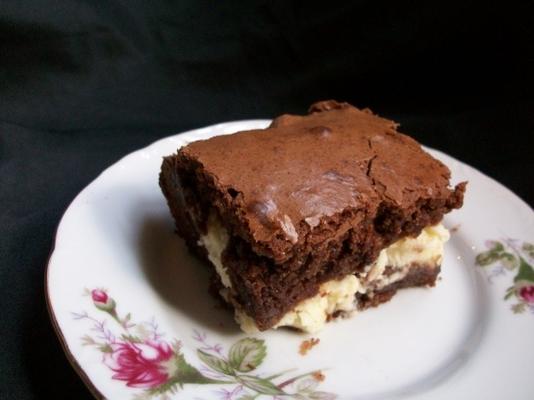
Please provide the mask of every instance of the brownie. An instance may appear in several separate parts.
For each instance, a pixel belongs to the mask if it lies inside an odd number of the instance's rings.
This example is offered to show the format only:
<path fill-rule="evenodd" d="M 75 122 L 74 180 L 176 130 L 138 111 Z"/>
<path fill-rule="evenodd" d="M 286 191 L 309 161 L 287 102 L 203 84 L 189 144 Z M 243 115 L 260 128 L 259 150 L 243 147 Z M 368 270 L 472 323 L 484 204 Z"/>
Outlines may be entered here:
<path fill-rule="evenodd" d="M 371 307 L 375 307 L 390 300 L 395 295 L 399 289 L 412 287 L 429 286 L 434 286 L 437 278 L 440 271 L 440 267 L 430 267 L 427 265 L 413 265 L 406 276 L 400 280 L 370 293 L 360 294 L 356 295 L 358 308 L 361 310 Z"/>
<path fill-rule="evenodd" d="M 425 227 L 439 223 L 444 214 L 462 205 L 465 183 L 449 187 L 450 172 L 446 166 L 425 152 L 415 140 L 398 132 L 396 123 L 350 105 L 330 100 L 312 104 L 307 116 L 283 115 L 275 119 L 267 129 L 245 131 L 190 143 L 175 154 L 164 158 L 160 175 L 160 184 L 176 222 L 176 230 L 193 252 L 204 258 L 210 259 L 201 239 L 208 229 L 208 221 L 213 214 L 228 234 L 228 242 L 222 254 L 222 262 L 232 288 L 226 293 L 226 299 L 253 319 L 259 329 L 264 330 L 273 326 L 298 303 L 317 294 L 321 284 L 360 272 L 376 260 L 381 250 L 403 237 L 417 237 Z M 434 284 L 427 279 L 424 284 Z"/>

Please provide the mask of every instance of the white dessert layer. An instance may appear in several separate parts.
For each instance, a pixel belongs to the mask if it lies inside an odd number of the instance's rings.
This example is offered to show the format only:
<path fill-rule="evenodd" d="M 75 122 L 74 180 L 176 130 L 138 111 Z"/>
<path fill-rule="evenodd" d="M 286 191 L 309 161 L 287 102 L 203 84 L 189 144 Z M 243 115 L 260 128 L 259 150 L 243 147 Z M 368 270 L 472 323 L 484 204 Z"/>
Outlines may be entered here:
<path fill-rule="evenodd" d="M 216 214 L 212 212 L 208 217 L 207 230 L 206 235 L 201 235 L 198 244 L 204 247 L 207 251 L 208 257 L 209 259 L 215 267 L 216 271 L 219 276 L 224 287 L 231 288 L 231 282 L 226 270 L 222 264 L 222 259 L 221 261 L 222 254 L 228 243 L 229 237 L 227 230 L 222 225 Z"/>
<path fill-rule="evenodd" d="M 293 327 L 306 332 L 312 333 L 321 330 L 330 315 L 338 311 L 351 312 L 355 310 L 355 293 L 363 293 L 380 289 L 402 279 L 408 274 L 410 266 L 416 264 L 434 266 L 440 265 L 442 260 L 444 244 L 449 238 L 449 233 L 443 225 L 439 224 L 424 229 L 418 237 L 401 239 L 380 252 L 379 256 L 374 263 L 366 267 L 360 276 L 349 275 L 340 280 L 334 280 L 323 283 L 317 295 L 301 302 L 291 311 L 285 314 L 273 328 L 284 326 Z M 223 285 L 227 288 L 231 288 L 231 283 L 227 273 L 221 262 L 221 255 L 228 242 L 228 234 L 217 218 L 210 215 L 207 234 L 200 237 L 199 244 L 206 248 L 210 260 L 214 265 Z M 235 317 L 244 332 L 251 333 L 258 331 L 253 319 L 240 310 L 235 309 Z M 394 272 L 386 276 L 384 273 L 386 266 L 392 267 Z"/>
<path fill-rule="evenodd" d="M 361 284 L 368 289 L 380 289 L 403 278 L 407 275 L 410 265 L 415 264 L 437 266 L 442 263 L 444 244 L 448 241 L 450 236 L 448 230 L 441 224 L 438 225 L 427 227 L 415 238 L 404 238 L 397 241 L 381 251 L 378 258 L 375 262 L 364 269 L 364 274 L 360 277 L 364 282 Z M 386 266 L 392 267 L 394 271 L 391 275 L 385 276 L 384 273 Z"/>

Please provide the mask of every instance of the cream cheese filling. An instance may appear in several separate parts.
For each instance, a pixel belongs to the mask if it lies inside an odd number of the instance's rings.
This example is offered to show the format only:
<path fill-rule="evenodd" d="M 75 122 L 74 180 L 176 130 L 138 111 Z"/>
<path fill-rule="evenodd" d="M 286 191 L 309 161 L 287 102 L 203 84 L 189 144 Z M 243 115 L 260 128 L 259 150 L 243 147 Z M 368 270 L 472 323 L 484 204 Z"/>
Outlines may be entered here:
<path fill-rule="evenodd" d="M 229 239 L 229 235 L 226 229 L 222 225 L 217 215 L 213 212 L 211 212 L 208 218 L 206 235 L 201 235 L 197 245 L 205 247 L 209 259 L 215 267 L 216 271 L 219 276 L 224 287 L 229 288 L 231 287 L 231 282 L 228 273 L 222 263 L 222 254 L 227 246 Z"/>
<path fill-rule="evenodd" d="M 355 311 L 355 293 L 363 293 L 380 289 L 402 279 L 408 274 L 410 266 L 414 264 L 437 266 L 441 264 L 444 245 L 449 238 L 449 233 L 441 223 L 424 229 L 417 238 L 404 238 L 383 249 L 374 263 L 366 267 L 360 276 L 349 275 L 339 280 L 334 280 L 323 283 L 317 295 L 302 301 L 292 310 L 285 314 L 273 328 L 285 326 L 296 328 L 302 331 L 312 333 L 321 330 L 331 314 L 340 311 L 349 313 Z M 215 214 L 211 214 L 208 220 L 208 227 L 206 235 L 202 235 L 198 243 L 206 248 L 209 260 L 213 263 L 224 287 L 231 288 L 231 281 L 221 261 L 221 256 L 229 240 L 229 235 Z M 247 333 L 258 332 L 257 326 L 251 318 L 241 310 L 235 309 L 235 317 L 242 330 Z M 386 266 L 393 268 L 394 272 L 388 275 L 384 274 Z"/>

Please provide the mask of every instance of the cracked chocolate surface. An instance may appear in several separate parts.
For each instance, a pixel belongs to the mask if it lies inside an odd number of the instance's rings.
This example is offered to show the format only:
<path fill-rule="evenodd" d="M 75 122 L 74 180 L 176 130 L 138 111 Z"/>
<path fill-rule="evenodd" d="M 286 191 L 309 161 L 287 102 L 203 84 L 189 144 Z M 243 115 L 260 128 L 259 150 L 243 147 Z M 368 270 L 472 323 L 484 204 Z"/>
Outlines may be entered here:
<path fill-rule="evenodd" d="M 230 205 L 240 210 L 238 220 L 234 224 L 242 237 L 253 244 L 257 252 L 282 262 L 293 256 L 295 247 L 305 246 L 311 231 L 322 229 L 321 224 L 327 225 L 335 215 L 349 209 L 353 212 L 361 211 L 367 215 L 376 215 L 381 204 L 388 204 L 394 207 L 405 208 L 417 202 L 437 198 L 447 199 L 452 192 L 449 186 L 450 172 L 446 166 L 423 151 L 418 143 L 409 137 L 398 132 L 396 123 L 372 114 L 369 110 L 360 110 L 346 103 L 327 101 L 312 105 L 308 116 L 283 115 L 275 119 L 268 129 L 242 132 L 192 143 L 180 150 L 179 157 L 201 166 L 206 166 L 216 186 L 231 194 Z"/>

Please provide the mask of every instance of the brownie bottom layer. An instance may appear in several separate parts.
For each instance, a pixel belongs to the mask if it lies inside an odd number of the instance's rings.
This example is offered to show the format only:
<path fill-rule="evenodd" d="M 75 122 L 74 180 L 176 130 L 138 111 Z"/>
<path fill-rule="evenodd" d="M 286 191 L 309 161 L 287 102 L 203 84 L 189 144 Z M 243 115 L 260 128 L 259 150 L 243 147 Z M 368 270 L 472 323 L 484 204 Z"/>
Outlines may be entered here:
<path fill-rule="evenodd" d="M 324 324 L 334 317 L 341 315 L 347 316 L 359 309 L 364 309 L 388 301 L 399 288 L 419 286 L 433 286 L 439 272 L 443 254 L 444 244 L 449 238 L 448 232 L 441 224 L 425 228 L 418 237 L 401 239 L 381 251 L 377 260 L 356 274 L 351 274 L 337 280 L 333 280 L 323 283 L 315 294 L 297 304 L 269 328 L 290 327 L 306 332 L 316 332 L 323 328 Z M 259 330 L 254 319 L 245 312 L 239 302 L 223 265 L 220 257 L 228 239 L 223 229 L 214 220 L 206 236 L 201 237 L 199 243 L 206 251 L 209 259 L 214 268 L 217 291 L 235 310 L 236 320 L 245 332 L 252 333 Z"/>
<path fill-rule="evenodd" d="M 359 310 L 364 310 L 371 307 L 375 307 L 390 300 L 396 294 L 399 289 L 419 287 L 430 287 L 434 286 L 440 271 L 440 266 L 433 267 L 424 265 L 419 265 L 415 264 L 410 267 L 409 272 L 405 277 L 398 281 L 390 284 L 380 289 L 366 293 L 356 293 L 356 308 Z"/>
<path fill-rule="evenodd" d="M 373 289 L 369 286 L 365 286 L 360 280 L 354 276 L 344 278 L 332 286 L 333 282 L 327 282 L 327 285 L 323 285 L 318 295 L 302 302 L 292 311 L 286 314 L 273 328 L 285 327 L 295 329 L 309 333 L 313 333 L 322 329 L 325 323 L 339 317 L 350 317 L 355 313 L 371 307 L 375 307 L 390 300 L 400 288 L 429 287 L 434 286 L 440 271 L 440 265 L 411 264 L 411 265 L 403 267 L 402 278 L 386 285 Z M 245 333 L 254 333 L 259 331 L 253 319 L 246 315 L 239 307 L 223 290 L 221 294 L 223 298 L 234 307 L 236 320 Z M 392 275 L 400 273 L 400 269 L 387 266 L 385 272 Z M 325 301 L 325 297 L 330 297 L 337 290 L 334 302 Z M 346 287 L 346 291 L 338 290 L 338 287 Z M 356 289 L 351 287 L 357 285 Z M 355 290 L 356 294 L 352 294 Z"/>

